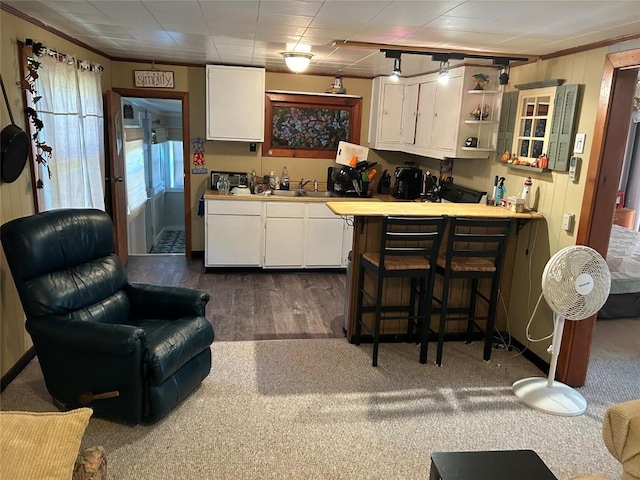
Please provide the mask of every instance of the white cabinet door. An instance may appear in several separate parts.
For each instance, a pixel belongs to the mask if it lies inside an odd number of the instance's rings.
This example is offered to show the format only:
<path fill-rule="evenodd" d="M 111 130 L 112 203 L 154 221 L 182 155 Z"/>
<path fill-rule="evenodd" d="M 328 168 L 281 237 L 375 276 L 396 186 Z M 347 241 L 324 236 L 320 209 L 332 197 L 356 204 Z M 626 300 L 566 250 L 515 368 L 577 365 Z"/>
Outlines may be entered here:
<path fill-rule="evenodd" d="M 404 88 L 403 84 L 390 81 L 387 77 L 378 77 L 373 80 L 372 97 L 372 104 L 370 122 L 369 143 L 371 148 L 386 150 L 400 150 L 400 139 L 402 120 L 402 115 Z"/>
<path fill-rule="evenodd" d="M 455 151 L 459 127 L 460 115 L 460 107 L 462 99 L 462 88 L 463 80 L 462 76 L 451 76 L 447 84 L 440 84 L 436 82 L 436 90 L 434 110 L 434 122 L 431 136 L 432 146 L 437 148 Z"/>
<path fill-rule="evenodd" d="M 402 120 L 401 143 L 405 145 L 413 145 L 415 142 L 418 101 L 419 83 L 413 83 L 415 84 L 406 85 L 404 91 L 404 100 L 402 106 Z"/>
<path fill-rule="evenodd" d="M 206 113 L 207 129 L 207 139 L 216 140 L 256 142 L 264 142 L 265 88 L 265 68 L 206 65 L 207 83 L 207 109 Z"/>
<path fill-rule="evenodd" d="M 400 84 L 387 84 L 383 86 L 383 102 L 382 115 L 380 125 L 379 141 L 382 143 L 398 143 L 400 138 L 403 98 L 404 85 Z"/>
<path fill-rule="evenodd" d="M 224 200 L 206 200 L 205 209 L 205 267 L 226 266 L 261 266 L 263 255 L 263 239 L 262 202 L 240 202 Z"/>
<path fill-rule="evenodd" d="M 268 202 L 265 209 L 266 215 L 264 252 L 264 268 L 302 268 L 304 263 L 305 231 L 305 203 L 300 203 Z"/>
<path fill-rule="evenodd" d="M 416 121 L 416 130 L 415 145 L 422 147 L 427 147 L 431 146 L 433 127 L 434 123 L 435 111 L 436 81 L 428 81 L 420 84 L 419 89 L 418 111 Z"/>
<path fill-rule="evenodd" d="M 340 217 L 335 218 L 309 218 L 307 222 L 306 261 L 305 263 L 307 267 L 341 267 L 343 260 L 343 221 Z"/>
<path fill-rule="evenodd" d="M 264 267 L 269 268 L 302 268 L 303 264 L 304 248 L 304 220 L 300 218 L 268 218 L 265 231 L 265 248 Z"/>
<path fill-rule="evenodd" d="M 327 207 L 325 203 L 309 203 L 307 209 L 306 249 L 305 266 L 312 268 L 339 268 L 346 265 L 343 254 L 344 248 L 344 232 L 345 222 L 341 217 L 337 216 Z"/>

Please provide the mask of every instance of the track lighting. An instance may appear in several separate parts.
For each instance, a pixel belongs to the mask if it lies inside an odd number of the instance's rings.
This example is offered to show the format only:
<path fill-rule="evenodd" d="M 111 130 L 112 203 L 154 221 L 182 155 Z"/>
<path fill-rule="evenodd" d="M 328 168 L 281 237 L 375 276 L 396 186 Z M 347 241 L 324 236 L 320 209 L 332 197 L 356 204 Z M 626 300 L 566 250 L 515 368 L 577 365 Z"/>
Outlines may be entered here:
<path fill-rule="evenodd" d="M 398 81 L 402 74 L 401 71 L 401 59 L 399 55 L 397 58 L 394 58 L 394 64 L 392 72 L 390 76 L 390 80 Z"/>
<path fill-rule="evenodd" d="M 438 77 L 438 81 L 440 84 L 444 84 L 448 83 L 449 79 L 449 61 L 447 60 L 445 61 L 440 61 L 440 64 Z"/>

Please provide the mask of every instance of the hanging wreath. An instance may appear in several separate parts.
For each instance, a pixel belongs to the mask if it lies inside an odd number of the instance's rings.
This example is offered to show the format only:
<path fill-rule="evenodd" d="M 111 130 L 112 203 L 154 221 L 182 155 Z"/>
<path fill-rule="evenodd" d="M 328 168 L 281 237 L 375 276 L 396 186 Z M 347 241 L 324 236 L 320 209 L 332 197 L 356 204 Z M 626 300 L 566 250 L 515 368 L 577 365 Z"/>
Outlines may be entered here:
<path fill-rule="evenodd" d="M 51 176 L 51 171 L 49 167 L 49 162 L 52 156 L 52 148 L 39 140 L 39 135 L 44 127 L 43 122 L 38 118 L 37 111 L 31 107 L 26 107 L 25 112 L 29 118 L 34 129 L 32 137 L 36 147 L 37 152 L 35 157 L 36 163 L 47 169 L 49 179 Z M 36 86 L 36 81 L 39 77 L 37 72 L 42 64 L 32 57 L 27 57 L 27 67 L 28 73 L 18 84 L 22 90 L 30 92 L 34 106 L 42 97 L 37 95 Z M 30 39 L 26 39 L 26 46 L 31 46 L 34 55 L 40 57 L 47 51 L 42 43 L 34 42 Z M 39 177 L 36 183 L 36 188 L 40 189 L 44 188 L 43 180 Z"/>

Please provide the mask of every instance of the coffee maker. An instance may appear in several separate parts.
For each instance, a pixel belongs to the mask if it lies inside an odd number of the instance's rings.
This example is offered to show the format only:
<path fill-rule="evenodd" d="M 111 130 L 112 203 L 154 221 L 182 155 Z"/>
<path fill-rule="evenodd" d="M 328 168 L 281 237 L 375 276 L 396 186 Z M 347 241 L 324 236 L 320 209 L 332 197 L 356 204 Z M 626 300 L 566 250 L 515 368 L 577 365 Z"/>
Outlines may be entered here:
<path fill-rule="evenodd" d="M 395 198 L 408 200 L 412 200 L 420 197 L 423 187 L 423 181 L 422 170 L 411 165 L 408 164 L 404 166 L 396 167 L 394 174 L 395 182 L 392 192 L 392 194 Z"/>

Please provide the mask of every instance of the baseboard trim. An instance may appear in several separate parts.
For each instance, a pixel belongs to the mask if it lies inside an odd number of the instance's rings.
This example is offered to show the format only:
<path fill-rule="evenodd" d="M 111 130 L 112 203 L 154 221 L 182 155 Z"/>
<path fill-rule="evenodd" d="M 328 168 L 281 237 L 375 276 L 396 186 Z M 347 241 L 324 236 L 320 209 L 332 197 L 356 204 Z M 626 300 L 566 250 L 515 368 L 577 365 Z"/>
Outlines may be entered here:
<path fill-rule="evenodd" d="M 529 349 L 524 345 L 514 338 L 511 338 L 511 343 L 514 347 L 523 352 L 522 356 L 532 363 L 544 373 L 548 376 L 550 365 Z"/>
<path fill-rule="evenodd" d="M 25 352 L 20 359 L 16 362 L 0 380 L 0 392 L 4 391 L 4 390 L 18 375 L 36 355 L 33 345 L 30 349 Z"/>

